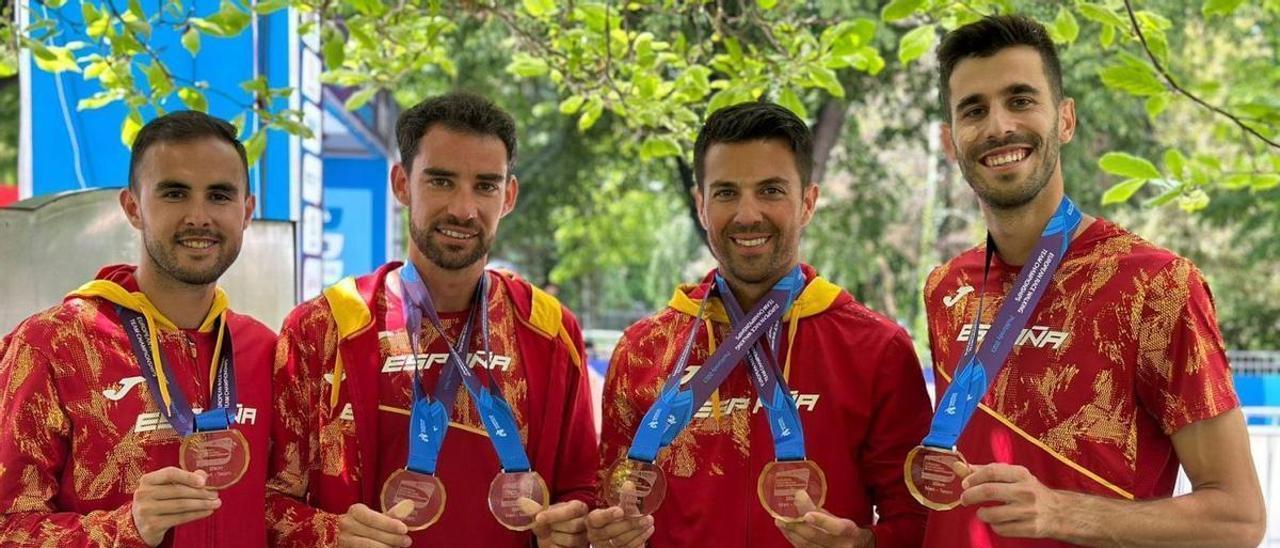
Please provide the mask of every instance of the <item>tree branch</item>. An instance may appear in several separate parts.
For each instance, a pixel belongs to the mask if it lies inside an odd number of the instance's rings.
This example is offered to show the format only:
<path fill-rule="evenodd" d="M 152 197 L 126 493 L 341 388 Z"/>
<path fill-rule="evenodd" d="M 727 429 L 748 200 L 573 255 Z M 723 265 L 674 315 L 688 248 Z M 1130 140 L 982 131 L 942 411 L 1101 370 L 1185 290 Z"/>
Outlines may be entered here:
<path fill-rule="evenodd" d="M 1211 111 L 1229 119 L 1243 130 L 1275 148 L 1280 149 L 1280 142 L 1273 141 L 1242 121 L 1240 118 L 1221 108 L 1211 105 L 1202 99 L 1179 85 L 1172 76 L 1154 55 L 1149 46 L 1137 20 L 1130 0 L 1124 0 L 1125 7 L 1133 28 L 1146 54 L 1156 69 L 1173 89 Z"/>

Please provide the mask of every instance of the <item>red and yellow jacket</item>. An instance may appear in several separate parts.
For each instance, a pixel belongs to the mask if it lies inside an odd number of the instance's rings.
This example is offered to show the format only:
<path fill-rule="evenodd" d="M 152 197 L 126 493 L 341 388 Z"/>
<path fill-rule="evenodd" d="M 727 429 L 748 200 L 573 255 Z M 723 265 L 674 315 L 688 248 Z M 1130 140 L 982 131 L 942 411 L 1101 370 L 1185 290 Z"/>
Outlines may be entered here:
<path fill-rule="evenodd" d="M 156 310 L 137 288 L 132 265 L 102 268 L 96 279 L 67 296 L 59 305 L 28 318 L 0 344 L 0 412 L 9 422 L 0 435 L 0 546 L 144 546 L 131 519 L 131 500 L 141 474 L 177 465 L 180 440 L 156 407 L 115 309 L 119 305 L 150 315 L 159 327 L 157 337 L 180 386 L 195 408 L 208 405 L 210 371 L 215 343 L 214 322 L 224 310 L 234 344 L 239 423 L 233 426 L 244 434 L 252 449 L 248 472 L 237 484 L 219 492 L 223 504 L 211 517 L 174 528 L 166 536 L 163 546 L 266 546 L 263 504 L 265 489 L 268 435 L 272 412 L 269 370 L 275 337 L 271 330 L 254 319 L 227 311 L 227 299 L 220 289 L 204 324 L 196 330 L 180 330 Z"/>
<path fill-rule="evenodd" d="M 398 295 L 385 289 L 386 276 L 401 265 L 394 262 L 358 279 L 347 279 L 326 290 L 323 296 L 298 306 L 285 321 L 276 357 L 275 376 L 280 381 L 267 512 L 274 544 L 292 546 L 328 546 L 336 542 L 337 518 L 356 502 L 379 510 L 379 492 L 388 474 L 405 466 L 412 372 L 412 362 Z M 594 504 L 597 453 L 581 335 L 576 319 L 553 298 L 515 277 L 488 271 L 491 281 L 487 304 L 491 322 L 492 359 L 488 360 L 514 413 L 531 463 L 549 485 L 552 503 L 575 499 Z M 460 388 L 451 415 L 450 432 L 444 441 L 436 474 L 446 487 L 447 503 L 441 519 L 430 528 L 410 534 L 417 545 L 433 546 L 527 547 L 532 535 L 505 530 L 488 512 L 488 485 L 501 468 L 468 394 Z M 427 323 L 420 336 L 425 389 L 432 391 L 445 359 L 446 344 Z M 440 314 L 450 340 L 455 340 L 465 321 L 465 312 Z M 481 351 L 479 334 L 472 338 L 471 352 Z M 468 365 L 476 366 L 475 356 L 468 355 Z"/>
<path fill-rule="evenodd" d="M 824 469 L 829 489 L 824 509 L 873 530 L 879 547 L 918 546 L 924 531 L 925 510 L 912 499 L 902 481 L 902 464 L 906 454 L 924 437 L 930 418 L 930 404 L 912 342 L 902 329 L 856 302 L 848 293 L 819 276 L 805 264 L 806 286 L 785 318 L 784 352 L 779 356 L 788 385 L 797 401 L 806 438 L 807 456 Z M 659 454 L 658 463 L 666 473 L 668 489 L 664 503 L 654 516 L 656 524 L 651 546 L 720 546 L 785 547 L 789 545 L 757 498 L 757 477 L 773 456 L 772 436 L 744 363 L 734 370 L 673 443 Z M 628 328 L 614 351 L 605 386 L 601 453 L 605 470 L 625 456 L 638 424 L 658 394 L 682 348 L 699 305 L 713 278 L 710 273 L 700 285 L 679 287 L 666 309 Z M 718 298 L 707 303 L 705 327 L 699 330 L 685 383 L 728 333 L 727 317 Z"/>

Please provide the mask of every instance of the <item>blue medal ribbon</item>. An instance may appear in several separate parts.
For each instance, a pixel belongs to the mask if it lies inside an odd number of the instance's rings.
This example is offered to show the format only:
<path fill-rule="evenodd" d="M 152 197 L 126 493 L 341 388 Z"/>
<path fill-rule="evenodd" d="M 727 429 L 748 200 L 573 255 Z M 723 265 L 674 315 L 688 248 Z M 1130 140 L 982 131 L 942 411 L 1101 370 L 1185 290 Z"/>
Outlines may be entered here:
<path fill-rule="evenodd" d="M 489 283 L 488 273 L 483 273 L 476 291 L 471 313 L 457 347 L 448 346 L 447 365 L 437 382 L 434 398 L 427 398 L 420 388 L 416 355 L 416 337 L 422 317 L 426 316 L 441 338 L 447 340 L 444 329 L 425 285 L 414 266 L 409 262 L 400 271 L 404 294 L 405 319 L 415 348 L 414 404 L 410 418 L 410 442 L 409 469 L 433 474 L 448 424 L 450 411 L 460 383 L 465 387 L 475 403 L 482 423 L 505 472 L 521 472 L 530 470 L 531 466 L 523 446 L 513 411 L 503 396 L 501 389 L 489 366 L 491 360 L 487 298 Z M 473 321 L 478 315 L 485 360 L 485 378 L 483 382 L 473 373 L 463 357 L 469 348 Z"/>
<path fill-rule="evenodd" d="M 235 422 L 237 403 L 232 337 L 223 317 L 219 318 L 214 325 L 214 330 L 219 338 L 218 352 L 214 357 L 214 372 L 210 398 L 210 408 L 198 414 L 194 412 L 190 402 L 179 386 L 171 382 L 168 386 L 171 397 L 168 405 L 164 402 L 158 379 L 158 370 L 167 379 L 177 379 L 163 351 L 159 351 L 160 364 L 154 363 L 151 350 L 152 339 L 145 316 L 141 313 L 117 304 L 116 309 L 149 390 L 160 412 L 180 437 L 187 437 L 193 433 L 228 429 Z"/>
<path fill-rule="evenodd" d="M 680 381 L 687 367 L 705 304 L 718 289 L 714 283 L 704 297 L 694 318 L 684 347 L 658 397 L 642 419 L 628 453 L 628 458 L 639 461 L 654 462 L 660 449 L 670 444 L 687 425 L 694 414 L 769 330 L 776 330 L 782 318 L 804 286 L 803 272 L 797 266 L 777 283 L 752 309 L 744 321 L 735 322 L 725 340 L 682 389 Z M 790 430 L 782 445 L 776 447 L 789 455 L 794 455 L 794 435 L 800 435 L 800 458 L 803 458 L 803 438 L 796 427 Z M 769 402 L 779 406 L 777 387 L 770 391 Z M 771 429 L 774 421 L 770 414 Z"/>
<path fill-rule="evenodd" d="M 796 404 L 783 376 L 777 360 L 780 340 L 778 334 L 781 324 L 781 320 L 770 329 L 765 338 L 754 345 L 747 357 L 751 373 L 750 377 L 766 412 L 774 444 L 775 458 L 782 461 L 806 459 L 803 429 Z M 742 324 L 744 314 L 723 277 L 717 274 L 716 281 L 720 296 L 732 325 Z M 798 279 L 803 285 L 803 275 Z"/>
<path fill-rule="evenodd" d="M 990 386 L 1003 367 L 1019 336 L 1029 321 L 1067 251 L 1074 233 L 1082 221 L 1082 214 L 1068 197 L 1064 196 L 1014 283 L 1013 290 L 1000 307 L 992 324 L 984 336 L 981 347 L 977 344 L 987 279 L 995 246 L 994 240 L 988 235 L 985 264 L 978 309 L 966 348 L 959 361 L 955 376 L 940 400 L 928 434 L 921 444 L 933 448 L 953 449 Z"/>

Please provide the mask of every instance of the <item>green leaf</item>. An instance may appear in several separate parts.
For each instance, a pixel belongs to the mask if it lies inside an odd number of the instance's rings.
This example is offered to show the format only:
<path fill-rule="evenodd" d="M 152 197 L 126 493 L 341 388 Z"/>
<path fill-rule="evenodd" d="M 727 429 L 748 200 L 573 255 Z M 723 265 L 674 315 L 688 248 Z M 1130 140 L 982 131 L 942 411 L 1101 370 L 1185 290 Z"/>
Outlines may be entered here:
<path fill-rule="evenodd" d="M 1165 93 L 1166 89 L 1164 85 L 1150 68 L 1144 67 L 1140 68 L 1127 65 L 1116 65 L 1099 70 L 1099 76 L 1106 87 L 1139 96 L 1150 96 Z"/>
<path fill-rule="evenodd" d="M 135 109 L 131 109 L 129 113 L 122 122 L 120 135 L 121 141 L 126 148 L 130 148 L 139 131 L 143 125 L 142 119 L 140 113 Z"/>
<path fill-rule="evenodd" d="M 245 143 L 247 162 L 251 166 L 257 163 L 265 150 L 266 144 L 266 132 L 264 127 L 255 132 Z"/>
<path fill-rule="evenodd" d="M 181 42 L 184 48 L 193 56 L 197 55 L 201 47 L 200 32 L 194 28 L 190 28 L 181 36 Z"/>
<path fill-rule="evenodd" d="M 1154 122 L 1167 107 L 1171 99 L 1170 93 L 1163 93 L 1149 97 L 1145 103 L 1145 110 L 1150 120 Z"/>
<path fill-rule="evenodd" d="M 61 8 L 65 4 L 65 0 L 44 0 L 43 4 L 48 8 L 56 10 Z"/>
<path fill-rule="evenodd" d="M 850 57 L 851 64 L 856 69 L 867 73 L 874 76 L 880 73 L 884 68 L 886 63 L 877 50 L 873 47 L 868 46 L 861 49 Z"/>
<path fill-rule="evenodd" d="M 893 0 L 883 8 L 881 12 L 881 19 L 886 22 L 894 22 L 905 18 L 911 15 L 915 12 L 924 4 L 924 0 Z"/>
<path fill-rule="evenodd" d="M 790 87 L 783 89 L 780 93 L 778 99 L 778 104 L 793 112 L 797 116 L 802 119 L 807 119 L 807 110 L 803 102 L 799 97 Z"/>
<path fill-rule="evenodd" d="M 681 153 L 681 149 L 677 141 L 672 137 L 668 135 L 660 135 L 658 136 L 653 136 L 645 140 L 641 147 L 640 154 L 645 158 L 650 159 L 677 156 Z"/>
<path fill-rule="evenodd" d="M 105 35 L 110 24 L 110 19 L 105 12 L 101 11 L 91 2 L 82 2 L 81 7 L 82 17 L 86 26 L 86 35 L 91 38 L 96 39 L 100 39 Z"/>
<path fill-rule="evenodd" d="M 708 116 L 721 109 L 732 105 L 738 92 L 735 88 L 725 88 L 713 94 L 707 104 L 705 114 Z"/>
<path fill-rule="evenodd" d="M 1109 152 L 1099 160 L 1098 165 L 1105 172 L 1130 178 L 1142 180 L 1159 178 L 1160 174 L 1156 167 L 1146 159 L 1121 152 Z"/>
<path fill-rule="evenodd" d="M 777 4 L 779 0 L 757 0 L 757 6 L 762 10 L 772 10 Z"/>
<path fill-rule="evenodd" d="M 841 98 L 845 96 L 845 92 L 834 71 L 821 65 L 815 65 L 810 68 L 809 74 L 811 82 L 817 87 L 821 87 L 834 97 Z"/>
<path fill-rule="evenodd" d="M 1179 197 L 1182 193 L 1181 188 L 1176 187 L 1166 191 L 1155 197 L 1148 200 L 1142 204 L 1146 207 L 1157 207 L 1162 206 Z"/>
<path fill-rule="evenodd" d="M 77 105 L 77 111 L 91 110 L 103 107 L 121 98 L 118 92 L 104 90 L 98 92 L 91 96 L 80 100 Z"/>
<path fill-rule="evenodd" d="M 512 62 L 505 68 L 508 72 L 524 78 L 530 78 L 539 77 L 547 74 L 549 67 L 546 61 L 532 56 L 528 54 L 519 53 L 514 56 Z"/>
<path fill-rule="evenodd" d="M 556 11 L 556 6 L 554 0 L 523 0 L 522 3 L 525 10 L 532 16 L 540 19 L 550 15 Z"/>
<path fill-rule="evenodd" d="M 259 15 L 267 15 L 286 8 L 291 4 L 291 0 L 261 0 L 252 6 L 253 11 Z"/>
<path fill-rule="evenodd" d="M 559 113 L 566 115 L 571 115 L 577 113 L 581 108 L 585 101 L 585 97 L 580 95 L 573 95 L 563 100 L 559 105 Z"/>
<path fill-rule="evenodd" d="M 1127 28 L 1130 22 L 1109 8 L 1095 4 L 1081 2 L 1076 6 L 1082 16 L 1090 20 L 1106 26 L 1112 26 L 1120 28 Z"/>
<path fill-rule="evenodd" d="M 369 86 L 351 95 L 344 103 L 344 108 L 350 112 L 354 112 L 362 107 L 375 97 L 379 90 L 377 86 Z"/>
<path fill-rule="evenodd" d="M 1258 192 L 1268 190 L 1280 186 L 1280 174 L 1258 174 L 1253 177 L 1252 186 L 1253 191 Z"/>
<path fill-rule="evenodd" d="M 205 20 L 208 25 L 212 25 L 213 29 L 200 28 L 204 31 L 219 37 L 230 37 L 238 35 L 252 22 L 252 16 L 248 13 L 244 12 L 232 0 L 222 0 L 219 11 Z M 192 23 L 199 18 L 191 18 Z"/>
<path fill-rule="evenodd" d="M 1145 34 L 1147 41 L 1147 45 L 1153 55 L 1163 63 L 1168 63 L 1168 44 L 1166 36 L 1163 31 L 1154 29 L 1148 29 Z"/>
<path fill-rule="evenodd" d="M 5 78 L 17 74 L 17 65 L 16 58 L 11 58 L 4 56 L 0 56 L 0 78 Z"/>
<path fill-rule="evenodd" d="M 1244 3 L 1244 0 L 1206 0 L 1202 6 L 1202 12 L 1205 17 L 1217 15 L 1226 16 L 1230 15 L 1239 7 Z"/>
<path fill-rule="evenodd" d="M 599 119 L 603 112 L 603 104 L 599 99 L 593 98 L 588 103 L 578 121 L 578 128 L 580 132 L 585 132 L 593 126 Z"/>
<path fill-rule="evenodd" d="M 147 78 L 153 97 L 160 97 L 167 96 L 172 90 L 173 84 L 163 65 L 158 62 L 153 62 L 141 68 L 142 72 Z"/>
<path fill-rule="evenodd" d="M 1189 213 L 1193 213 L 1205 208 L 1209 204 L 1210 200 L 1209 196 L 1201 188 L 1196 188 L 1179 196 L 1178 201 L 1179 208 Z"/>
<path fill-rule="evenodd" d="M 931 24 L 918 27 L 903 35 L 900 41 L 898 55 L 900 63 L 905 64 L 920 57 L 932 48 L 936 40 L 936 25 Z"/>
<path fill-rule="evenodd" d="M 1104 193 L 1101 202 L 1103 206 L 1126 202 L 1149 181 L 1146 179 L 1129 179 L 1113 186 Z"/>
<path fill-rule="evenodd" d="M 192 87 L 181 87 L 177 93 L 179 98 L 188 109 L 203 112 L 207 112 L 208 108 L 206 96 L 199 90 Z"/>
<path fill-rule="evenodd" d="M 1099 44 L 1105 49 L 1109 49 L 1115 41 L 1115 27 L 1108 25 L 1104 25 L 1099 35 Z"/>
<path fill-rule="evenodd" d="M 242 112 L 229 121 L 236 129 L 236 136 L 242 134 L 245 126 L 246 116 L 246 112 Z"/>
<path fill-rule="evenodd" d="M 1079 25 L 1072 12 L 1065 7 L 1060 7 L 1059 11 L 1055 19 L 1048 29 L 1053 40 L 1058 43 L 1068 44 L 1073 43 L 1077 40 L 1079 33 Z"/>
<path fill-rule="evenodd" d="M 325 67 L 329 70 L 335 70 L 341 68 L 345 60 L 345 42 L 340 31 L 334 28 L 330 27 L 325 29 L 323 34 L 322 51 Z"/>
<path fill-rule="evenodd" d="M 80 68 L 76 62 L 69 47 L 57 46 L 42 46 L 39 48 L 32 48 L 32 52 L 38 68 L 47 72 L 55 74 L 68 71 L 75 72 L 80 72 Z"/>
<path fill-rule="evenodd" d="M 1175 178 L 1181 178 L 1186 164 L 1186 159 L 1178 149 L 1170 148 L 1163 153 L 1163 163 L 1167 172 Z"/>

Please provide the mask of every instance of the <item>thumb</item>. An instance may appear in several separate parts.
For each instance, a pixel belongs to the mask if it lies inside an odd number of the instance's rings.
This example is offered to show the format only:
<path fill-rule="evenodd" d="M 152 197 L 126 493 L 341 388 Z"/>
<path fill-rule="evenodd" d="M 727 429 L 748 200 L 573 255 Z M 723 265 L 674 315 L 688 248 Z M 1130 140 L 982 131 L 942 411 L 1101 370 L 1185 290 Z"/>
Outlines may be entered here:
<path fill-rule="evenodd" d="M 386 515 L 398 520 L 404 520 L 411 514 L 414 508 L 414 501 L 405 498 L 395 505 L 386 512 Z"/>
<path fill-rule="evenodd" d="M 819 510 L 812 499 L 805 490 L 798 490 L 793 497 L 793 499 L 798 512 L 801 516 Z"/>
<path fill-rule="evenodd" d="M 541 504 L 527 497 L 519 497 L 516 502 L 521 511 L 531 517 L 535 516 L 544 509 Z"/>

